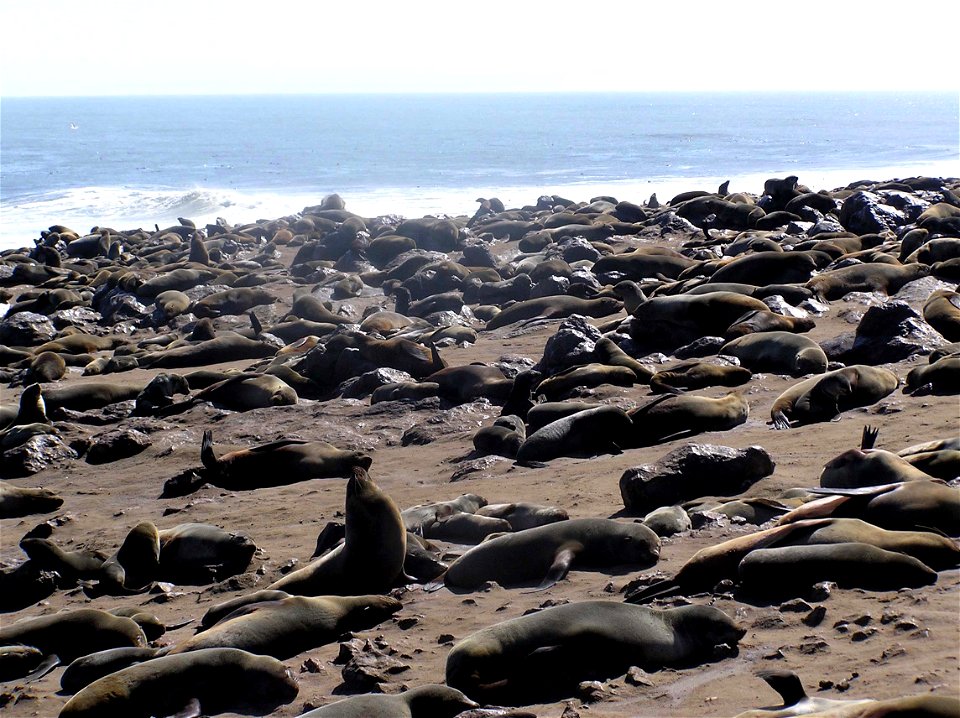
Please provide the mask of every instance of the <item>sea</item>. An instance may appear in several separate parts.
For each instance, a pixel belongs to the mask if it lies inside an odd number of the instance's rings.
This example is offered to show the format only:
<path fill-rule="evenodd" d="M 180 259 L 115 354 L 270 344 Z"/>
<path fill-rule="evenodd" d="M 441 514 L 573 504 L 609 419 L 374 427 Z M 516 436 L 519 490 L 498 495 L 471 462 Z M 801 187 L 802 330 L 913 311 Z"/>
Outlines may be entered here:
<path fill-rule="evenodd" d="M 887 93 L 450 94 L 175 96 L 8 98 L 0 99 L 0 249 L 32 245 L 43 229 L 61 223 L 83 233 L 97 225 L 121 229 L 164 227 L 185 216 L 201 225 L 221 217 L 234 224 L 292 215 L 336 192 L 344 199 L 347 209 L 363 216 L 394 214 L 408 217 L 473 214 L 478 197 L 498 197 L 509 207 L 535 203 L 539 195 L 556 194 L 578 201 L 605 195 L 640 203 L 656 193 L 661 202 L 686 189 L 714 190 L 727 179 L 731 190 L 761 194 L 764 179 L 794 175 L 814 190 L 836 188 L 861 179 L 879 180 L 918 175 L 960 176 L 960 96 L 956 93 Z"/>

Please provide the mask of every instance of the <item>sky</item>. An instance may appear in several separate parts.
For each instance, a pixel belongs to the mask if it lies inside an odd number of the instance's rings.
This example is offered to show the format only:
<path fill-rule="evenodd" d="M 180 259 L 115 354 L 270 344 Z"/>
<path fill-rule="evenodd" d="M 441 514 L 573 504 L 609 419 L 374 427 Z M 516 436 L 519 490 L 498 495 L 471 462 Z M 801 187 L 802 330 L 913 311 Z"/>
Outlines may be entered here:
<path fill-rule="evenodd" d="M 122 0 L 0 0 L 0 24 L 5 30 L 0 49 L 0 97 L 43 96 L 385 92 L 736 91 L 960 90 L 954 45 L 945 29 L 960 23 L 960 2 L 938 3 L 932 14 L 916 4 L 882 0 L 867 3 L 842 0 L 705 2 L 700 0 L 571 2 L 513 0 L 372 2 L 368 0 L 243 2 L 214 0 L 165 0 L 159 3 Z"/>

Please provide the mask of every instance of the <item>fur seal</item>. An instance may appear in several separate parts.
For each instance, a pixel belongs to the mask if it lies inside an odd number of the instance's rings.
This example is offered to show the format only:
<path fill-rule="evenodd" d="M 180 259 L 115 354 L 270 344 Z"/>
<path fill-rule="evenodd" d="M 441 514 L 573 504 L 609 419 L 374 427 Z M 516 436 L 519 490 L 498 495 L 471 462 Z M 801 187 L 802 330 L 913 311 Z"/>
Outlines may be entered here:
<path fill-rule="evenodd" d="M 456 644 L 446 658 L 446 683 L 479 700 L 521 704 L 548 702 L 543 698 L 568 693 L 581 681 L 593 678 L 606 679 L 623 673 L 630 665 L 652 670 L 668 666 L 688 666 L 715 659 L 720 648 L 728 656 L 746 632 L 720 609 L 707 606 L 689 606 L 659 610 L 606 601 L 585 601 L 553 607 L 499 623 L 476 632 Z"/>
<path fill-rule="evenodd" d="M 960 294 L 954 291 L 944 290 L 938 290 L 930 294 L 922 309 L 924 320 L 950 342 L 960 341 Z"/>
<path fill-rule="evenodd" d="M 98 551 L 81 550 L 65 551 L 49 539 L 24 537 L 20 542 L 20 547 L 37 567 L 43 570 L 56 572 L 66 584 L 74 583 L 78 580 L 93 580 L 99 578 L 102 567 L 108 556 Z"/>
<path fill-rule="evenodd" d="M 749 415 L 749 407 L 742 390 L 738 390 L 718 398 L 690 395 L 663 394 L 647 404 L 628 411 L 631 423 L 626 447 L 633 448 L 652 445 L 673 438 L 711 431 L 725 431 L 745 423 Z"/>
<path fill-rule="evenodd" d="M 840 299 L 852 292 L 878 292 L 890 296 L 899 291 L 905 284 L 929 275 L 930 269 L 929 265 L 914 263 L 903 265 L 897 265 L 882 263 L 861 263 L 826 271 L 807 281 L 805 286 L 821 299 L 829 301 Z"/>
<path fill-rule="evenodd" d="M 298 685 L 290 670 L 276 659 L 229 648 L 214 648 L 185 654 L 164 656 L 133 665 L 94 681 L 70 699 L 60 713 L 60 718 L 150 718 L 157 715 L 170 716 L 186 710 L 182 715 L 213 715 L 228 712 L 250 715 L 267 715 L 282 705 L 292 702 L 298 694 Z"/>
<path fill-rule="evenodd" d="M 134 399 L 143 389 L 144 385 L 125 385 L 103 382 L 88 382 L 60 387 L 44 388 L 43 393 L 43 398 L 47 411 L 63 408 L 78 411 L 87 411 L 101 409 L 111 404 Z"/>
<path fill-rule="evenodd" d="M 0 480 L 0 518 L 5 519 L 22 517 L 42 513 L 47 513 L 57 510 L 63 503 L 63 498 L 48 489 L 20 487 L 6 481 Z"/>
<path fill-rule="evenodd" d="M 240 532 L 229 532 L 209 524 L 199 523 L 184 523 L 171 528 L 158 530 L 159 545 L 159 579 L 180 584 L 199 582 L 204 583 L 215 577 L 222 578 L 240 573 L 247 568 L 257 548 L 252 539 Z"/>
<path fill-rule="evenodd" d="M 66 374 L 66 364 L 63 358 L 59 354 L 49 351 L 39 352 L 31 362 L 27 370 L 28 382 L 33 382 L 46 383 L 58 381 Z"/>
<path fill-rule="evenodd" d="M 362 595 L 357 596 L 293 596 L 276 600 L 247 604 L 204 631 L 175 646 L 169 655 L 189 652 L 207 648 L 237 648 L 261 655 L 268 655 L 283 660 L 337 640 L 344 633 L 372 628 L 403 608 L 399 600 L 381 595 Z"/>
<path fill-rule="evenodd" d="M 274 303 L 278 300 L 274 295 L 263 289 L 247 287 L 239 287 L 211 294 L 193 303 L 189 310 L 199 318 L 212 318 L 227 315 L 241 315 L 256 306 Z"/>
<path fill-rule="evenodd" d="M 45 658 L 43 652 L 33 647 L 17 645 L 0 646 L 0 683 L 20 679 L 27 676 L 41 665 Z"/>
<path fill-rule="evenodd" d="M 473 437 L 473 444 L 475 452 L 479 455 L 496 455 L 514 459 L 520 447 L 526 438 L 526 432 L 522 420 L 515 416 L 508 415 L 497 418 L 491 426 L 481 428 Z"/>
<path fill-rule="evenodd" d="M 202 366 L 246 359 L 261 359 L 274 356 L 278 348 L 268 342 L 248 338 L 232 333 L 205 340 L 186 346 L 179 346 L 161 351 L 148 353 L 138 357 L 139 365 L 144 368 L 169 369 Z"/>
<path fill-rule="evenodd" d="M 757 674 L 783 698 L 783 706 L 776 708 L 767 708 L 751 710 L 738 714 L 735 718 L 793 718 L 797 716 L 808 716 L 812 718 L 958 718 L 960 714 L 960 699 L 953 696 L 927 694 L 907 696 L 884 700 L 860 699 L 841 700 L 807 696 L 798 677 L 792 671 L 762 671 Z"/>
<path fill-rule="evenodd" d="M 60 685 L 63 692 L 72 695 L 96 680 L 134 664 L 150 660 L 161 654 L 161 649 L 149 647 L 120 647 L 101 651 L 77 658 L 69 664 L 61 676 Z"/>
<path fill-rule="evenodd" d="M 357 466 L 347 483 L 345 510 L 345 542 L 303 568 L 288 574 L 266 588 L 270 590 L 282 590 L 292 594 L 307 595 L 331 594 L 354 595 L 385 592 L 403 577 L 403 565 L 406 552 L 406 529 L 399 510 L 393 500 L 377 486 L 362 467 Z"/>
<path fill-rule="evenodd" d="M 897 376 L 887 369 L 865 365 L 852 365 L 804 380 L 786 390 L 775 401 L 771 409 L 771 419 L 775 428 L 781 430 L 793 426 L 832 420 L 843 412 L 855 408 L 873 404 L 894 392 L 899 383 Z"/>
<path fill-rule="evenodd" d="M 769 372 L 797 377 L 809 374 L 821 374 L 827 370 L 828 361 L 825 353 L 819 345 L 811 339 L 791 332 L 779 331 L 748 334 L 729 341 L 719 351 L 719 355 L 727 355 L 736 357 L 742 365 L 755 372 Z"/>
<path fill-rule="evenodd" d="M 552 422 L 530 434 L 517 451 L 517 461 L 522 464 L 547 461 L 564 456 L 594 456 L 605 453 L 620 453 L 628 440 L 632 425 L 632 421 L 626 412 L 618 407 L 604 405 L 578 412 Z"/>
<path fill-rule="evenodd" d="M 739 386 L 749 381 L 753 375 L 748 368 L 730 365 L 717 364 L 701 361 L 690 361 L 680 363 L 669 368 L 655 373 L 650 380 L 651 392 L 655 394 L 672 391 L 698 389 L 713 386 Z"/>
<path fill-rule="evenodd" d="M 738 570 L 742 588 L 751 594 L 785 596 L 801 592 L 822 581 L 834 581 L 842 588 L 859 588 L 878 591 L 891 591 L 906 587 L 915 588 L 936 583 L 937 573 L 921 561 L 902 553 L 882 549 L 868 544 L 852 542 L 848 543 L 820 544 L 758 549 L 749 553 L 740 563 Z"/>
<path fill-rule="evenodd" d="M 177 413 L 204 401 L 209 402 L 215 406 L 235 411 L 245 411 L 276 406 L 289 406 L 297 404 L 299 398 L 295 390 L 280 378 L 271 374 L 241 373 L 207 387 L 185 401 L 169 406 L 161 412 L 165 415 Z"/>
<path fill-rule="evenodd" d="M 160 548 L 159 531 L 151 521 L 143 521 L 130 530 L 116 553 L 105 561 L 101 569 L 102 578 L 96 593 L 106 592 L 119 593 L 143 590 L 156 580 L 159 572 L 159 558 Z"/>
<path fill-rule="evenodd" d="M 721 335 L 728 340 L 754 333 L 781 331 L 796 333 L 803 333 L 811 330 L 815 325 L 814 320 L 808 317 L 790 317 L 767 310 L 757 310 L 748 312 L 735 321 Z"/>
<path fill-rule="evenodd" d="M 571 568 L 605 568 L 628 564 L 646 567 L 654 565 L 659 558 L 660 540 L 653 531 L 639 523 L 623 523 L 608 519 L 567 519 L 566 520 L 491 538 L 468 551 L 451 564 L 444 577 L 447 587 L 475 589 L 488 580 L 507 586 L 540 581 L 539 589 L 552 586 L 564 577 Z"/>
<path fill-rule="evenodd" d="M 155 299 L 156 307 L 164 321 L 168 321 L 184 313 L 189 309 L 191 302 L 190 298 L 185 294 L 177 290 L 168 290 L 157 295 Z"/>
<path fill-rule="evenodd" d="M 601 297 L 594 299 L 583 299 L 574 296 L 559 295 L 526 300 L 509 306 L 487 322 L 485 331 L 497 329 L 520 321 L 542 319 L 561 319 L 577 314 L 593 318 L 605 317 L 619 312 L 624 307 L 620 301 L 611 297 Z"/>
<path fill-rule="evenodd" d="M 298 718 L 454 718 L 463 712 L 480 706 L 458 690 L 442 685 L 430 684 L 414 688 L 398 695 L 384 695 L 370 694 L 350 697 L 304 713 Z"/>
<path fill-rule="evenodd" d="M 115 616 L 105 611 L 86 608 L 22 620 L 0 627 L 0 645 L 20 644 L 35 647 L 46 655 L 57 655 L 62 662 L 71 661 L 81 656 L 110 648 L 121 647 L 145 647 L 147 640 L 140 626 L 129 618 Z"/>
<path fill-rule="evenodd" d="M 723 336 L 731 324 L 750 311 L 769 311 L 768 306 L 758 299 L 733 292 L 711 292 L 703 294 L 653 297 L 640 304 L 633 312 L 629 325 L 630 336 L 642 346 L 668 350 L 690 343 L 704 336 Z"/>
<path fill-rule="evenodd" d="M 478 509 L 476 513 L 480 515 L 502 519 L 507 521 L 513 531 L 519 531 L 569 519 L 569 515 L 564 509 L 525 502 L 516 502 L 501 504 L 489 504 Z"/>
<path fill-rule="evenodd" d="M 246 490 L 284 485 L 317 478 L 350 477 L 355 467 L 369 469 L 373 458 L 361 452 L 341 450 L 324 442 L 312 442 L 289 439 L 269 443 L 228 453 L 218 458 L 213 449 L 212 431 L 206 430 L 203 436 L 201 451 L 201 459 L 207 471 L 205 477 L 211 483 L 227 490 Z"/>
<path fill-rule="evenodd" d="M 534 390 L 535 394 L 544 396 L 549 401 L 554 401 L 567 395 L 577 387 L 585 387 L 592 388 L 606 384 L 617 386 L 632 386 L 639 381 L 634 370 L 625 366 L 614 366 L 597 363 L 591 363 L 584 365 L 571 367 L 541 381 Z"/>
<path fill-rule="evenodd" d="M 946 356 L 924 366 L 915 367 L 908 373 L 904 384 L 903 393 L 918 396 L 926 394 L 952 395 L 960 393 L 960 354 Z"/>

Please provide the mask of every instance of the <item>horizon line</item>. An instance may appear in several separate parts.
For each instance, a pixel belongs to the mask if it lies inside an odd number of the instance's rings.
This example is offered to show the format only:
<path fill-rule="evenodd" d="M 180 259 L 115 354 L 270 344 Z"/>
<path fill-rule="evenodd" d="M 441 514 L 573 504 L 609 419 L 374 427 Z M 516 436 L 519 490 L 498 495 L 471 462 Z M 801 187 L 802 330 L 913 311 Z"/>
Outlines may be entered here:
<path fill-rule="evenodd" d="M 491 96 L 610 95 L 754 95 L 762 94 L 773 95 L 950 95 L 957 94 L 952 90 L 912 89 L 766 89 L 682 89 L 626 90 L 563 89 L 541 90 L 373 90 L 353 91 L 349 90 L 272 92 L 268 91 L 234 92 L 167 92 L 149 93 L 143 92 L 125 93 L 65 94 L 0 94 L 0 100 L 29 99 L 39 100 L 54 99 L 152 98 L 221 97 L 337 97 L 370 96 L 394 97 L 413 96 Z"/>

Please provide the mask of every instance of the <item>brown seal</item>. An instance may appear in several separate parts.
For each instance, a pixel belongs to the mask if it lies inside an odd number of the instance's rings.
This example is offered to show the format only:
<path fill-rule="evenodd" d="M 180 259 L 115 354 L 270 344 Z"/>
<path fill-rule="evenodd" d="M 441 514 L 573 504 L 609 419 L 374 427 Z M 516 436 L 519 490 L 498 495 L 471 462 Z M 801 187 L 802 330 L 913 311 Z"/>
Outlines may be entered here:
<path fill-rule="evenodd" d="M 373 458 L 360 452 L 340 450 L 328 443 L 286 439 L 228 453 L 218 458 L 213 449 L 212 431 L 206 430 L 203 435 L 201 458 L 207 472 L 205 476 L 210 483 L 229 490 L 245 490 L 284 485 L 317 478 L 351 477 L 355 467 L 369 469 Z"/>
<path fill-rule="evenodd" d="M 525 705 L 549 701 L 561 695 L 570 695 L 580 681 L 605 678 L 621 675 L 630 665 L 653 671 L 666 666 L 688 666 L 716 659 L 719 647 L 726 647 L 720 655 L 730 655 L 746 632 L 718 608 L 707 606 L 689 606 L 659 610 L 610 601 L 583 601 L 549 608 L 484 628 L 457 643 L 448 654 L 446 664 L 446 683 L 479 700 Z"/>
<path fill-rule="evenodd" d="M 594 318 L 604 317 L 620 312 L 623 306 L 620 301 L 611 297 L 602 297 L 595 299 L 583 299 L 574 296 L 558 295 L 527 300 L 509 306 L 487 322 L 485 328 L 488 332 L 521 321 L 539 319 L 561 319 L 576 314 Z"/>
<path fill-rule="evenodd" d="M 659 558 L 660 540 L 653 531 L 639 523 L 623 523 L 610 519 L 593 519 L 587 518 L 561 521 L 488 539 L 467 552 L 451 564 L 444 577 L 446 586 L 475 589 L 489 580 L 507 586 L 522 584 L 535 581 L 540 583 L 539 588 L 547 588 L 563 578 L 570 569 L 591 568 L 608 568 L 612 566 L 631 565 L 645 568 L 654 565 Z"/>
<path fill-rule="evenodd" d="M 57 510 L 63 503 L 63 498 L 49 489 L 20 487 L 5 481 L 0 480 L 0 518 L 19 518 L 40 513 L 47 513 Z"/>
<path fill-rule="evenodd" d="M 94 681 L 70 699 L 60 713 L 60 718 L 148 718 L 159 715 L 214 715 L 227 712 L 251 715 L 265 715 L 294 700 L 298 693 L 298 685 L 290 670 L 276 659 L 229 648 L 215 648 L 185 654 L 164 656 L 133 665 Z"/>
<path fill-rule="evenodd" d="M 129 618 L 116 616 L 101 610 L 88 608 L 69 611 L 8 623 L 0 628 L 0 645 L 20 644 L 35 647 L 46 655 L 56 655 L 64 662 L 98 651 L 121 646 L 144 647 L 148 642 L 140 626 Z"/>
<path fill-rule="evenodd" d="M 628 446 L 632 448 L 652 445 L 673 437 L 688 436 L 707 431 L 725 431 L 744 423 L 749 415 L 749 406 L 741 389 L 718 398 L 690 395 L 665 394 L 642 406 L 630 410 L 628 414 L 632 422 Z"/>
<path fill-rule="evenodd" d="M 844 411 L 873 404 L 894 392 L 899 383 L 897 376 L 887 369 L 864 365 L 852 365 L 804 380 L 786 390 L 775 401 L 771 409 L 771 416 L 774 427 L 778 429 L 787 429 L 791 426 L 832 420 Z"/>
<path fill-rule="evenodd" d="M 839 299 L 852 292 L 879 292 L 890 296 L 899 291 L 905 284 L 929 275 L 930 269 L 929 265 L 914 263 L 903 265 L 898 265 L 883 263 L 861 263 L 826 271 L 810 279 L 805 286 L 821 298 L 828 301 Z"/>
<path fill-rule="evenodd" d="M 411 689 L 398 695 L 384 695 L 372 694 L 353 696 L 304 713 L 298 718 L 454 718 L 472 708 L 477 708 L 478 704 L 456 689 L 442 685 L 428 684 Z"/>
<path fill-rule="evenodd" d="M 728 364 L 717 364 L 701 361 L 688 361 L 673 366 L 668 369 L 656 372 L 650 380 L 651 393 L 661 393 L 669 391 L 698 389 L 713 386 L 739 386 L 750 380 L 753 375 L 749 369 Z"/>
<path fill-rule="evenodd" d="M 828 362 L 825 352 L 817 343 L 806 337 L 791 332 L 779 331 L 770 331 L 745 335 L 727 342 L 719 351 L 719 355 L 728 355 L 736 357 L 742 365 L 756 372 L 768 372 L 793 376 L 824 373 L 827 369 Z"/>
<path fill-rule="evenodd" d="M 923 316 L 926 322 L 940 333 L 948 342 L 955 342 L 960 341 L 960 294 L 954 291 L 944 290 L 937 290 L 929 296 L 923 307 Z"/>
<path fill-rule="evenodd" d="M 315 648 L 334 642 L 344 633 L 372 628 L 388 618 L 402 608 L 402 604 L 394 598 L 378 595 L 356 596 L 296 596 L 245 605 L 204 631 L 175 646 L 169 654 L 173 655 L 208 648 L 237 648 L 261 655 L 268 655 L 283 660 Z"/>
<path fill-rule="evenodd" d="M 406 530 L 399 510 L 393 500 L 375 484 L 364 469 L 357 466 L 347 483 L 345 513 L 345 542 L 301 569 L 291 572 L 266 588 L 273 590 L 282 590 L 292 594 L 307 595 L 331 594 L 342 595 L 354 595 L 385 592 L 403 577 L 403 566 L 406 549 Z"/>

